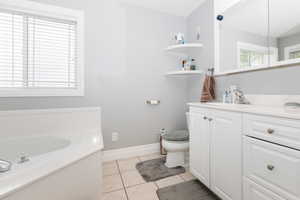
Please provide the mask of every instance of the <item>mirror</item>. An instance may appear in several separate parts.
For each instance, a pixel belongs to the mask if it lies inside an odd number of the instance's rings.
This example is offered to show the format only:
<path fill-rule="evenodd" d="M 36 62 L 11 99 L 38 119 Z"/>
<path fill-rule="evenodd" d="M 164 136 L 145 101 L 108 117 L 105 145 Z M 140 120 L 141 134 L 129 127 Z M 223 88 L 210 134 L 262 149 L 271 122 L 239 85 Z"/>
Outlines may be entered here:
<path fill-rule="evenodd" d="M 224 74 L 255 70 L 277 66 L 292 64 L 300 62 L 300 0 L 227 0 L 227 7 L 222 10 L 214 11 L 217 17 L 215 27 L 216 34 L 215 38 L 216 58 L 215 63 L 217 73 Z M 214 0 L 218 7 L 219 0 Z"/>
<path fill-rule="evenodd" d="M 268 1 L 266 0 L 244 0 L 236 3 L 220 14 L 225 18 L 223 20 L 219 20 L 218 24 L 219 28 L 219 34 L 220 68 L 220 72 L 239 70 L 250 68 L 256 68 L 268 66 L 269 62 L 268 57 L 269 52 L 268 51 Z"/>
<path fill-rule="evenodd" d="M 269 3 L 270 11 L 269 9 L 270 15 L 270 48 L 279 53 L 275 55 L 270 52 L 271 60 L 271 65 L 283 62 L 290 61 L 295 61 L 300 58 L 300 0 L 270 0 Z"/>

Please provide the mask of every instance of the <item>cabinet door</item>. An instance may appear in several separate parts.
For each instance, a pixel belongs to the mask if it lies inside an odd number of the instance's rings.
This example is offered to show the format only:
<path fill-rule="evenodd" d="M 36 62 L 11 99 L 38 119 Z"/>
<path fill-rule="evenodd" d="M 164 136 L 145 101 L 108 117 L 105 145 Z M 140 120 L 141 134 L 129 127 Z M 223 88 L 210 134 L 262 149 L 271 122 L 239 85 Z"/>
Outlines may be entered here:
<path fill-rule="evenodd" d="M 212 120 L 210 124 L 212 137 L 211 142 L 211 189 L 220 197 L 224 200 L 242 200 L 242 118 L 241 114 L 228 112 L 218 111 L 211 111 L 212 115 Z"/>
<path fill-rule="evenodd" d="M 210 183 L 210 169 L 209 171 L 210 163 L 210 157 L 209 159 L 210 151 L 210 144 L 209 121 L 204 118 L 208 116 L 206 111 L 201 109 L 199 112 L 191 112 L 190 115 L 190 152 L 190 167 L 191 173 L 195 176 L 204 184 L 209 187 Z"/>

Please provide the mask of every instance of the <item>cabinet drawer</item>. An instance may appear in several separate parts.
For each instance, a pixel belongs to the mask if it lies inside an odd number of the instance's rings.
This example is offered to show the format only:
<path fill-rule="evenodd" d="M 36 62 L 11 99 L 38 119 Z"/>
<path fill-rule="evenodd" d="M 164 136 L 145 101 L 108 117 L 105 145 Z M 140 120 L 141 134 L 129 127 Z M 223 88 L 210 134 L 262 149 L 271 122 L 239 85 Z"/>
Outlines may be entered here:
<path fill-rule="evenodd" d="M 248 178 L 256 183 L 277 194 L 280 196 L 290 200 L 300 200 L 300 151 L 292 149 L 278 145 L 247 137 L 244 137 L 244 176 Z"/>
<path fill-rule="evenodd" d="M 190 113 L 197 113 L 204 114 L 208 115 L 209 110 L 204 108 L 196 107 L 190 107 L 189 110 Z"/>
<path fill-rule="evenodd" d="M 247 114 L 243 116 L 243 122 L 244 130 L 243 128 L 244 135 L 246 135 L 254 137 L 275 143 L 294 148 L 300 150 L 300 120 L 292 120 L 280 118 L 269 117 L 261 116 Z"/>
<path fill-rule="evenodd" d="M 246 178 L 244 180 L 244 196 L 243 200 L 288 200 L 284 198 L 283 198 L 272 192 L 257 184 Z"/>

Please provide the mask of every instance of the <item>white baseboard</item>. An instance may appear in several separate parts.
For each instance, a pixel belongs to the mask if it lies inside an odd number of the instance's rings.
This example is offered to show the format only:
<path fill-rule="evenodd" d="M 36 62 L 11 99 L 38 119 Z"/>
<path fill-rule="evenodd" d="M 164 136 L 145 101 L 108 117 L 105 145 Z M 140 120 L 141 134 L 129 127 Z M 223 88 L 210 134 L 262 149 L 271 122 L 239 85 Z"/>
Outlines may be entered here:
<path fill-rule="evenodd" d="M 156 153 L 160 152 L 160 144 L 158 143 L 153 143 L 155 144 L 144 145 L 131 147 L 118 149 L 112 150 L 103 151 L 103 161 L 106 162 L 120 159 L 124 159 L 137 156 L 141 156 L 149 154 Z"/>

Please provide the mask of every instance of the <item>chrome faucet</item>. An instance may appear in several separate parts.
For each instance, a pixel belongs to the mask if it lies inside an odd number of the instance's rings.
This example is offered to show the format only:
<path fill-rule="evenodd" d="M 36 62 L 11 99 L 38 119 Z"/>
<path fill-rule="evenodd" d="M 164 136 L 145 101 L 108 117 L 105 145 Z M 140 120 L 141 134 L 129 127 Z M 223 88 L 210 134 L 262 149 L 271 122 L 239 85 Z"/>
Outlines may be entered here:
<path fill-rule="evenodd" d="M 234 89 L 232 96 L 233 94 L 233 103 L 236 104 L 250 104 L 250 103 L 246 98 L 242 90 L 238 89 L 236 89 L 235 91 Z"/>
<path fill-rule="evenodd" d="M 240 90 L 237 86 L 233 85 L 234 86 L 230 86 L 230 89 L 225 90 L 225 92 L 223 96 L 223 103 L 240 104 L 250 104 L 250 103 L 246 98 L 242 90 Z"/>
<path fill-rule="evenodd" d="M 9 171 L 11 169 L 12 163 L 8 161 L 2 160 L 0 158 L 0 173 L 3 173 Z"/>

